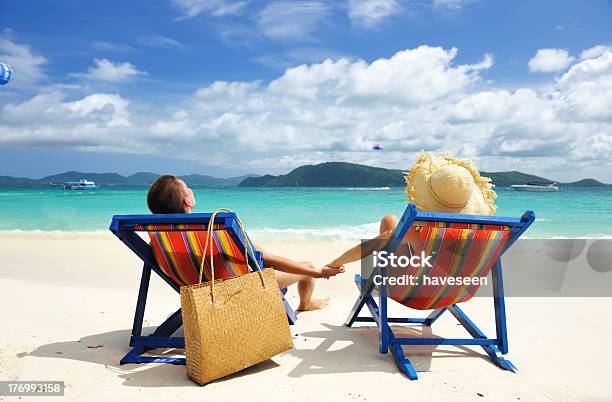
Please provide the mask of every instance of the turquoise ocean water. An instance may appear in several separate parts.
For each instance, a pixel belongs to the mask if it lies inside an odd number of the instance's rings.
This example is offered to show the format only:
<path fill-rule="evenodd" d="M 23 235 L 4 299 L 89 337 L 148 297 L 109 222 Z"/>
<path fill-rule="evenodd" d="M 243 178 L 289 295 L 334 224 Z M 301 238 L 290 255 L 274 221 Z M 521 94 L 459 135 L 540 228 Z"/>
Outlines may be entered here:
<path fill-rule="evenodd" d="M 198 204 L 195 212 L 209 212 L 218 207 L 225 207 L 236 211 L 250 231 L 271 236 L 329 237 L 357 239 L 373 235 L 377 230 L 377 221 L 384 215 L 390 213 L 400 215 L 407 204 L 403 188 L 366 189 L 332 188 L 207 188 L 194 190 Z M 132 188 L 102 188 L 91 191 L 64 191 L 60 188 L 26 189 L 0 189 L 0 231 L 103 231 L 107 229 L 113 214 L 147 213 L 145 187 Z M 562 237 L 612 237 L 612 188 L 570 188 L 554 193 L 533 193 L 517 192 L 508 188 L 497 188 L 498 215 L 519 216 L 527 209 L 535 210 L 538 219 L 526 235 L 537 238 Z"/>

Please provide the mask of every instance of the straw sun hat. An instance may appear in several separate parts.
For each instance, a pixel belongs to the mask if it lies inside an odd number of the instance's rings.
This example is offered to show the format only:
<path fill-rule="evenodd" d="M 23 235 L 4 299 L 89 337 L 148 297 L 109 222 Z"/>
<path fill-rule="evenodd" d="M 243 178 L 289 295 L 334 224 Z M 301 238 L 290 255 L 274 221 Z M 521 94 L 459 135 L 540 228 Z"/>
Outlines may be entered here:
<path fill-rule="evenodd" d="M 477 215 L 493 215 L 497 209 L 494 202 L 496 194 L 492 189 L 491 178 L 481 177 L 478 171 L 471 161 L 458 159 L 448 155 L 437 156 L 430 153 L 420 152 L 416 163 L 406 177 L 406 192 L 411 203 L 415 204 L 419 210 L 425 211 Z"/>

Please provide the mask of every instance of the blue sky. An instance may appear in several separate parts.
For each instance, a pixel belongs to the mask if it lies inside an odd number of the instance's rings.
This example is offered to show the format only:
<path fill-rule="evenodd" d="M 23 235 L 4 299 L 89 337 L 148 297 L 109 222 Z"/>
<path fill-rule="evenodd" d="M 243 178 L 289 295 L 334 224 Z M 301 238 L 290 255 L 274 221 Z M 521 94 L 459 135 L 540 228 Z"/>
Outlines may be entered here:
<path fill-rule="evenodd" d="M 342 160 L 408 169 L 419 149 L 453 153 L 476 160 L 483 170 L 523 170 L 563 180 L 590 176 L 612 182 L 612 175 L 599 169 L 610 165 L 612 143 L 609 86 L 612 4 L 604 1 L 353 0 L 345 1 L 172 0 L 128 2 L 37 1 L 33 2 L 2 1 L 0 24 L 0 62 L 11 62 L 16 75 L 13 82 L 0 88 L 0 174 L 36 177 L 71 169 L 94 171 L 200 173 L 226 176 L 247 173 L 281 173 L 303 163 Z M 385 142 L 385 157 L 372 156 L 367 150 L 372 142 Z"/>

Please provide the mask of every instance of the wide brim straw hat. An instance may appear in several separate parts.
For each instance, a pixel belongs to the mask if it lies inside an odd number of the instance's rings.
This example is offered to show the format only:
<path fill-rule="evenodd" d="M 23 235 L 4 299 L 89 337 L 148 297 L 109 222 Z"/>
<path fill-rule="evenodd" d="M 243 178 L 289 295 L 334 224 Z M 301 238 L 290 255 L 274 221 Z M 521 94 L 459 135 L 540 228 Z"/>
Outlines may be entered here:
<path fill-rule="evenodd" d="M 422 211 L 477 215 L 493 215 L 497 209 L 494 202 L 496 195 L 492 188 L 491 179 L 487 177 L 482 177 L 472 162 L 455 158 L 450 155 L 443 155 L 437 156 L 430 153 L 420 152 L 414 166 L 406 176 L 406 192 L 410 202 L 416 205 L 417 209 Z"/>

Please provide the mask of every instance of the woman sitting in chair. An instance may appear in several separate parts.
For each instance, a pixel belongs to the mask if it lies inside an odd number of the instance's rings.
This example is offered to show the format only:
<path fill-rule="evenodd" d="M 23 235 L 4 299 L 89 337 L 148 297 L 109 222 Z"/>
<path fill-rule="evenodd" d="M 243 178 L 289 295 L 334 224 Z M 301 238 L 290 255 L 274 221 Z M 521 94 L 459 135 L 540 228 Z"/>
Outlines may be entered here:
<path fill-rule="evenodd" d="M 409 199 L 420 211 L 475 215 L 493 215 L 497 209 L 494 202 L 496 194 L 492 189 L 491 179 L 480 175 L 477 169 L 471 161 L 458 159 L 448 155 L 436 156 L 431 153 L 421 152 L 418 156 L 417 161 L 406 178 L 406 192 Z M 380 221 L 379 235 L 373 239 L 353 247 L 331 262 L 326 266 L 333 267 L 341 267 L 346 264 L 366 257 L 375 251 L 383 248 L 387 241 L 392 235 L 398 223 L 397 217 L 393 215 L 387 215 Z"/>

